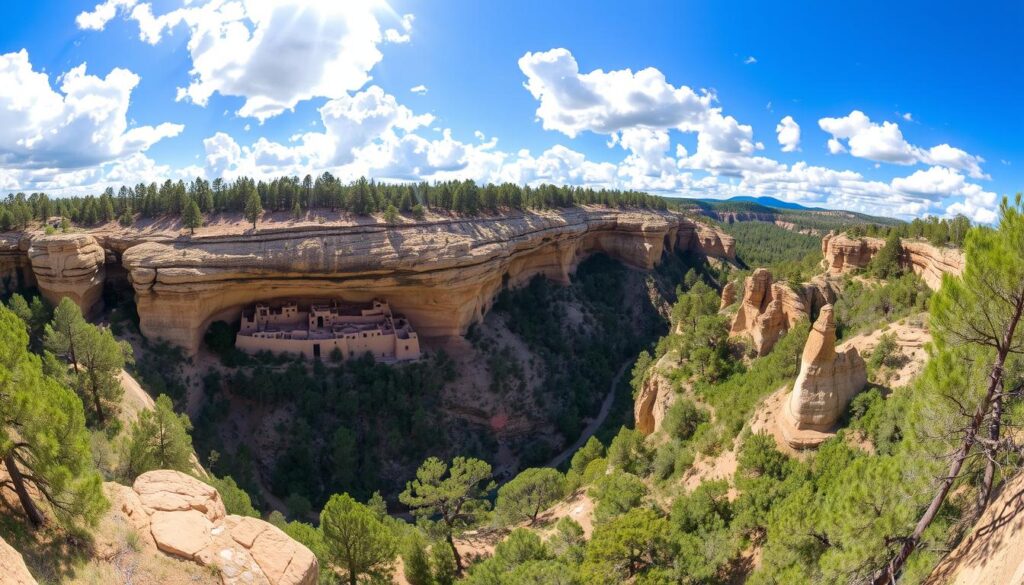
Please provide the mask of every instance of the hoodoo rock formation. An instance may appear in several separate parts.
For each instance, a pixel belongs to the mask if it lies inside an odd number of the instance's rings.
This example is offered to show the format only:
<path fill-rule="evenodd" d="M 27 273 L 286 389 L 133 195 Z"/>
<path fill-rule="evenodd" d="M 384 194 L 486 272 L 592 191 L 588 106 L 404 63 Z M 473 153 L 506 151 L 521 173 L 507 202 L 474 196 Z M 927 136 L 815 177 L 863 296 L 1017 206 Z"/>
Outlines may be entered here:
<path fill-rule="evenodd" d="M 767 354 L 782 335 L 792 327 L 799 319 L 807 317 L 810 313 L 806 302 L 798 293 L 784 283 L 773 283 L 771 272 L 763 268 L 758 268 L 745 281 L 745 285 L 743 299 L 731 325 L 730 336 L 746 336 L 750 338 L 757 355 L 762 356 Z"/>
<path fill-rule="evenodd" d="M 720 306 L 719 311 L 731 305 L 735 302 L 736 297 L 735 284 L 730 281 L 725 284 L 722 290 Z"/>
<path fill-rule="evenodd" d="M 333 298 L 364 304 L 375 298 L 386 299 L 395 310 L 407 316 L 422 337 L 460 335 L 482 318 L 503 286 L 519 286 L 537 274 L 565 284 L 581 260 L 600 251 L 638 269 L 651 269 L 666 250 L 687 249 L 708 255 L 734 259 L 733 238 L 671 212 L 571 209 L 556 213 L 528 214 L 498 219 L 461 220 L 394 227 L 376 225 L 269 231 L 243 235 L 202 238 L 176 242 L 149 242 L 127 248 L 122 259 L 135 290 L 141 330 L 147 337 L 160 337 L 195 352 L 208 325 L 215 320 L 235 320 L 243 306 L 257 301 L 284 298 Z"/>
<path fill-rule="evenodd" d="M 39 290 L 48 301 L 55 305 L 64 297 L 71 298 L 87 315 L 98 308 L 101 300 L 105 275 L 105 252 L 92 235 L 77 233 L 70 234 L 44 235 L 32 238 L 27 253 Z"/>
<path fill-rule="evenodd" d="M 781 411 L 779 423 L 783 436 L 788 444 L 797 450 L 816 447 L 827 438 L 849 402 L 867 383 L 866 364 L 855 348 L 851 347 L 836 352 L 835 322 L 831 304 L 821 308 L 820 313 L 811 330 L 802 355 L 800 371 L 794 386 Z"/>
<path fill-rule="evenodd" d="M 923 240 L 904 239 L 902 243 L 903 253 L 901 262 L 919 276 L 932 290 L 937 290 L 941 285 L 941 276 L 946 273 L 957 275 L 962 274 L 965 264 L 963 252 L 959 249 L 935 246 Z M 822 250 L 826 272 L 837 275 L 866 267 L 873 257 L 885 245 L 885 239 L 869 237 L 852 238 L 844 234 L 829 234 L 822 239 Z"/>
<path fill-rule="evenodd" d="M 163 552 L 216 569 L 225 585 L 314 585 L 318 578 L 318 561 L 309 549 L 293 540 L 276 527 L 260 519 L 227 514 L 217 490 L 178 471 L 159 470 L 145 473 L 137 478 L 132 488 L 108 483 L 108 489 L 116 490 L 115 499 L 121 503 L 121 510 L 142 536 Z"/>

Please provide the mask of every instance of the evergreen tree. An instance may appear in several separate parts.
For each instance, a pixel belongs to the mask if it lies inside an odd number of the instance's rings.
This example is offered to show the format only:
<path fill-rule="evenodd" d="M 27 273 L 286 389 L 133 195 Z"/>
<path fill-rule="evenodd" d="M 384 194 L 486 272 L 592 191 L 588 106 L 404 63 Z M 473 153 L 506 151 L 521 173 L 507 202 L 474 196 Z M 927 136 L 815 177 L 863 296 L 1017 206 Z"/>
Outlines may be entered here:
<path fill-rule="evenodd" d="M 93 465 L 81 402 L 73 392 L 42 373 L 40 359 L 27 351 L 28 340 L 23 323 L 9 310 L 0 306 L 0 458 L 3 462 L 7 477 L 2 483 L 13 489 L 30 523 L 38 527 L 46 521 L 37 499 L 45 503 L 64 524 L 81 520 L 88 524 L 95 522 L 107 506 L 102 490 L 102 480 Z"/>
<path fill-rule="evenodd" d="M 901 239 L 897 232 L 893 231 L 887 238 L 885 243 L 881 250 L 874 256 L 869 264 L 868 272 L 874 276 L 881 279 L 887 279 L 899 276 L 902 272 L 901 260 L 903 253 Z"/>
<path fill-rule="evenodd" d="M 124 447 L 123 461 L 124 467 L 123 475 L 126 480 L 131 481 L 141 474 L 154 469 L 170 469 L 186 472 L 191 472 L 193 451 L 190 433 L 192 425 L 186 414 L 175 414 L 170 398 L 162 394 L 157 399 L 153 410 L 143 410 L 140 414 L 138 420 L 133 423 Z"/>
<path fill-rule="evenodd" d="M 336 494 L 329 499 L 321 514 L 321 528 L 330 562 L 346 576 L 349 585 L 356 585 L 363 576 L 382 580 L 390 578 L 397 552 L 397 545 L 394 537 L 386 526 L 365 506 L 357 502 L 346 494 Z"/>
<path fill-rule="evenodd" d="M 88 402 L 99 426 L 105 426 L 111 414 L 116 412 L 119 407 L 124 391 L 118 375 L 127 363 L 134 361 L 130 344 L 126 341 L 117 341 L 109 328 L 102 328 L 86 324 L 76 348 L 76 357 L 85 370 L 79 374 L 79 384 L 82 390 L 84 401 Z"/>
<path fill-rule="evenodd" d="M 263 211 L 262 205 L 258 191 L 252 190 L 247 197 L 245 204 L 244 211 L 245 218 L 253 223 L 253 230 L 255 231 L 257 227 L 257 223 Z"/>
<path fill-rule="evenodd" d="M 565 477 L 554 468 L 531 468 L 522 471 L 514 478 L 499 489 L 495 509 L 496 514 L 509 524 L 513 524 L 523 520 L 529 520 L 531 525 L 535 523 L 540 512 L 562 497 L 565 492 Z"/>
<path fill-rule="evenodd" d="M 441 527 L 455 561 L 456 569 L 460 574 L 463 568 L 461 558 L 454 544 L 454 536 L 479 522 L 488 510 L 488 502 L 484 496 L 493 489 L 490 464 L 474 458 L 456 457 L 449 466 L 437 458 L 431 457 L 424 462 L 417 471 L 415 480 L 407 483 L 406 488 L 399 496 L 400 501 L 410 507 L 415 515 L 426 518 L 439 517 Z"/>
<path fill-rule="evenodd" d="M 190 233 L 194 235 L 195 228 L 200 227 L 203 225 L 202 213 L 197 202 L 193 199 L 189 199 L 188 203 L 185 206 L 182 216 L 182 221 L 184 226 L 190 229 Z"/>
<path fill-rule="evenodd" d="M 79 307 L 69 297 L 63 297 L 53 313 L 53 319 L 51 323 L 45 326 L 45 348 L 57 355 L 65 357 L 72 365 L 75 372 L 79 372 L 79 359 L 77 355 L 89 325 L 85 320 Z"/>

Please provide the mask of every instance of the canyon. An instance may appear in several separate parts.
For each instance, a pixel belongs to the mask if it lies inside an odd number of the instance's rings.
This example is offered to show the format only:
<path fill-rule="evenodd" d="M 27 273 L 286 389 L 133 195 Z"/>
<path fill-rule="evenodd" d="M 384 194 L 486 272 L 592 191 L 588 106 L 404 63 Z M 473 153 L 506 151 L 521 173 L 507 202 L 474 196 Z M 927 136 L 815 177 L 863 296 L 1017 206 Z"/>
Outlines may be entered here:
<path fill-rule="evenodd" d="M 580 262 L 594 253 L 603 253 L 641 271 L 655 267 L 665 251 L 686 251 L 729 260 L 735 259 L 735 240 L 717 229 L 674 212 L 587 207 L 486 218 L 461 219 L 393 225 L 369 224 L 261 228 L 257 231 L 190 237 L 174 232 L 111 227 L 68 234 L 7 234 L 0 242 L 0 277 L 4 282 L 35 283 L 50 301 L 67 295 L 87 313 L 98 310 L 105 281 L 126 278 L 134 290 L 142 332 L 147 338 L 167 340 L 194 355 L 208 326 L 216 320 L 238 320 L 243 307 L 257 301 L 290 298 L 334 298 L 361 304 L 382 297 L 410 320 L 423 337 L 459 336 L 483 317 L 502 288 L 522 286 L 537 274 L 565 284 Z"/>

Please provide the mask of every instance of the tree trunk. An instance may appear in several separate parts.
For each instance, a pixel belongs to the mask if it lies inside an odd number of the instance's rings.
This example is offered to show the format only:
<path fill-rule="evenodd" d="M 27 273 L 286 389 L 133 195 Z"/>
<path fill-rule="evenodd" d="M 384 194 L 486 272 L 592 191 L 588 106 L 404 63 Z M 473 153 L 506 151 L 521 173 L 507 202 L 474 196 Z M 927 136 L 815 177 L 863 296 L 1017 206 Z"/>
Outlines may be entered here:
<path fill-rule="evenodd" d="M 12 450 L 4 457 L 4 462 L 20 502 L 25 513 L 33 527 L 37 528 L 41 526 L 45 523 L 45 518 L 40 511 L 31 498 L 27 490 L 24 479 L 18 467 Z"/>
<path fill-rule="evenodd" d="M 992 490 L 996 468 L 995 458 L 997 449 L 995 445 L 999 440 L 1001 432 L 1001 419 L 1003 407 L 1003 392 L 998 392 L 993 401 L 992 413 L 989 425 L 989 440 L 994 444 L 988 448 L 992 451 L 989 455 L 986 465 L 981 486 L 979 488 L 977 504 L 977 515 L 980 516 L 988 502 Z"/>
<path fill-rule="evenodd" d="M 873 585 L 884 585 L 896 582 L 896 577 L 909 557 L 917 547 L 924 532 L 935 518 L 959 474 L 965 462 L 976 442 L 978 433 L 1002 383 L 1004 363 L 1013 342 L 1014 333 L 1024 310 L 1024 295 L 1017 299 L 1013 315 L 1009 321 L 998 349 L 997 356 L 989 377 L 989 382 L 985 397 L 976 408 L 959 449 L 955 453 L 947 473 L 940 484 L 939 489 L 910 536 L 887 566 L 877 573 L 872 581 Z"/>
<path fill-rule="evenodd" d="M 455 545 L 452 533 L 450 527 L 447 536 L 447 541 L 452 551 L 454 558 L 456 566 L 456 574 L 459 576 L 463 576 L 463 571 L 462 560 L 460 555 Z"/>
<path fill-rule="evenodd" d="M 93 370 L 90 370 L 91 393 L 92 395 L 94 409 L 97 417 L 98 422 L 101 427 L 105 426 L 105 416 L 103 412 L 98 383 Z"/>

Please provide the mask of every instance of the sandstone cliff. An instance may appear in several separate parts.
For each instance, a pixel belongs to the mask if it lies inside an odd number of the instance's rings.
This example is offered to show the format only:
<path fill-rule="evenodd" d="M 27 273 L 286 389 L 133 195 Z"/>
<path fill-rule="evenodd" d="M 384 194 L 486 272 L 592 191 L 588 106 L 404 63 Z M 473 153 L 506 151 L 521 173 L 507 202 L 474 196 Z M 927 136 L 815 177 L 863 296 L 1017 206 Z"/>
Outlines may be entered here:
<path fill-rule="evenodd" d="M 150 242 L 127 248 L 122 258 L 135 290 L 143 334 L 163 338 L 194 352 L 208 324 L 217 319 L 235 319 L 243 306 L 257 300 L 287 297 L 330 297 L 365 303 L 376 296 L 386 298 L 397 311 L 406 314 L 422 337 L 459 335 L 481 319 L 502 287 L 522 285 L 538 274 L 565 284 L 581 259 L 600 251 L 639 269 L 649 269 L 659 262 L 664 250 L 690 249 L 709 255 L 734 258 L 734 241 L 722 233 L 669 212 L 572 209 L 555 213 L 527 214 L 497 219 L 464 220 L 390 228 L 377 225 L 265 232 L 240 236 L 203 238 L 171 243 Z"/>
<path fill-rule="evenodd" d="M 35 285 L 35 279 L 28 256 L 29 239 L 20 234 L 9 233 L 0 235 L 0 293 L 9 294 L 23 288 Z"/>
<path fill-rule="evenodd" d="M 167 554 L 216 569 L 224 585 L 313 585 L 317 582 L 319 568 L 317 560 L 309 550 L 272 525 L 259 519 L 228 514 L 216 489 L 177 471 L 159 470 L 140 475 L 131 488 L 111 483 L 105 486 L 119 510 L 138 531 L 145 541 Z"/>
<path fill-rule="evenodd" d="M 831 304 L 822 308 L 811 330 L 802 355 L 799 375 L 781 413 L 782 419 L 779 423 L 784 437 L 789 445 L 798 449 L 815 447 L 828 438 L 831 431 L 849 402 L 867 383 L 866 364 L 854 347 L 848 347 L 838 353 L 835 347 L 836 340 L 835 323 Z"/>
<path fill-rule="evenodd" d="M 735 303 L 736 297 L 735 284 L 730 281 L 725 284 L 722 290 L 720 305 L 719 311 Z"/>
<path fill-rule="evenodd" d="M 800 319 L 810 315 L 810 310 L 802 296 L 785 283 L 773 283 L 771 272 L 763 268 L 758 268 L 746 279 L 743 298 L 730 328 L 730 335 L 749 337 L 758 356 L 766 355 L 782 335 L 787 331 Z"/>
<path fill-rule="evenodd" d="M 634 405 L 635 429 L 647 436 L 659 431 L 665 415 L 675 400 L 676 396 L 670 380 L 661 372 L 678 364 L 672 364 L 672 360 L 667 353 L 653 367 L 636 397 Z"/>
<path fill-rule="evenodd" d="M 27 253 L 40 293 L 52 304 L 57 305 L 63 297 L 70 297 L 87 315 L 99 308 L 105 276 L 105 252 L 92 235 L 78 233 L 71 234 L 41 235 L 31 238 Z"/>
<path fill-rule="evenodd" d="M 923 240 L 904 239 L 902 243 L 903 251 L 901 262 L 924 280 L 927 285 L 935 291 L 940 287 L 942 274 L 962 274 L 965 264 L 963 253 L 960 249 L 934 246 Z M 871 237 L 852 238 L 844 234 L 830 234 L 823 237 L 822 250 L 826 272 L 833 274 L 841 274 L 866 267 L 874 255 L 884 246 L 885 240 Z"/>

